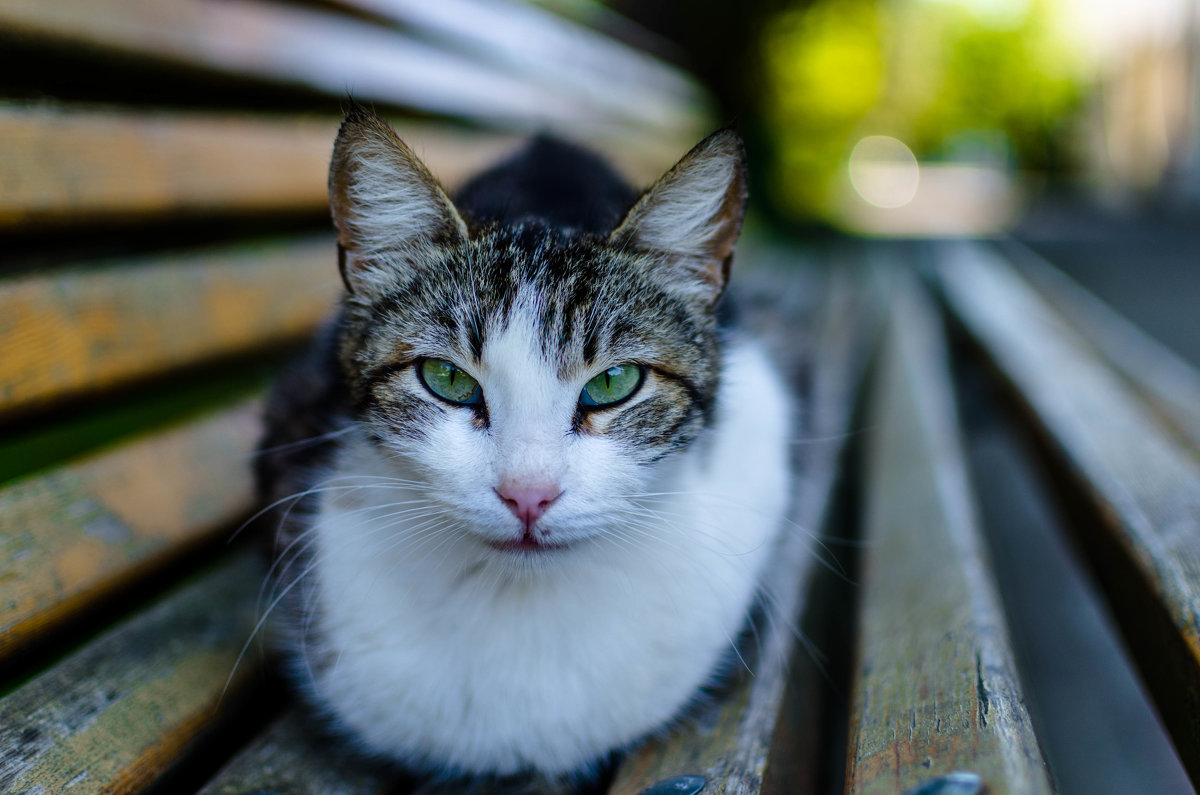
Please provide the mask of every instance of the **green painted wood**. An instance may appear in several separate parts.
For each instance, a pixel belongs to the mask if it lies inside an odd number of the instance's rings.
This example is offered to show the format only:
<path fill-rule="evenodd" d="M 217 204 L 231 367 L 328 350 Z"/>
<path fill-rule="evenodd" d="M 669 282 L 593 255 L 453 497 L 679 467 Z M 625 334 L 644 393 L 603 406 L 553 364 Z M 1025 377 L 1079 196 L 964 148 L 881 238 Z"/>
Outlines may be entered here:
<path fill-rule="evenodd" d="M 942 246 L 938 252 L 938 273 L 946 299 L 957 320 L 995 366 L 1042 441 L 1073 517 L 1074 529 L 1105 590 L 1108 600 L 1194 784 L 1200 784 L 1200 462 L 1175 434 L 1168 430 L 1123 377 L 1098 356 L 1095 347 L 1046 303 L 995 251 L 979 245 Z"/>
<path fill-rule="evenodd" d="M 47 634 L 84 608 L 148 572 L 227 532 L 253 504 L 250 465 L 258 431 L 259 402 L 252 401 L 122 445 L 75 463 L 0 488 L 0 659 L 18 652 L 31 641 Z"/>
<path fill-rule="evenodd" d="M 868 423 L 864 549 L 861 575 L 861 620 L 851 708 L 846 793 L 899 793 L 938 776 L 963 770 L 981 777 L 989 793 L 1047 793 L 1053 791 L 1021 694 L 1003 616 L 980 533 L 960 442 L 945 349 L 931 304 L 907 281 L 893 299 L 893 313 Z"/>
<path fill-rule="evenodd" d="M 784 710 L 796 702 L 788 697 L 791 688 L 806 685 L 789 681 L 790 660 L 797 644 L 794 632 L 807 585 L 827 552 L 815 548 L 814 536 L 823 527 L 838 469 L 839 458 L 848 439 L 855 396 L 873 334 L 873 307 L 856 279 L 842 273 L 828 287 L 822 306 L 765 316 L 747 313 L 774 344 L 775 352 L 793 365 L 790 374 L 797 385 L 807 382 L 810 388 L 802 397 L 806 412 L 797 441 L 797 455 L 801 462 L 790 525 L 763 585 L 773 595 L 769 621 L 760 632 L 760 650 L 749 661 L 754 675 L 740 675 L 712 708 L 676 727 L 668 736 L 652 740 L 623 763 L 610 792 L 614 795 L 637 795 L 652 786 L 679 781 L 681 776 L 702 776 L 707 782 L 704 794 L 801 791 L 809 771 L 796 769 L 792 763 L 797 757 L 815 758 L 820 752 L 792 745 L 804 733 Z M 821 281 L 797 271 L 795 262 L 789 272 L 777 270 L 766 274 L 775 307 L 802 306 L 786 293 L 821 294 Z"/>
<path fill-rule="evenodd" d="M 133 793 L 141 790 L 173 766 L 217 720 L 222 710 L 236 706 L 259 667 L 254 651 L 233 668 L 254 624 L 253 602 L 261 578 L 256 557 L 242 554 L 122 623 L 0 700 L 0 791 L 8 793 Z"/>

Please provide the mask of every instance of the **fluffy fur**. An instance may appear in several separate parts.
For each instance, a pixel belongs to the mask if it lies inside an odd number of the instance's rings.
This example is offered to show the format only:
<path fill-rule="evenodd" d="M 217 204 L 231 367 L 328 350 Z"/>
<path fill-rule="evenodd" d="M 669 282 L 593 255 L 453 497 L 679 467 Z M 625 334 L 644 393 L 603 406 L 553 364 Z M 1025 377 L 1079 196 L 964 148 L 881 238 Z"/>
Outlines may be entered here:
<path fill-rule="evenodd" d="M 706 139 L 639 200 L 597 157 L 546 139 L 465 187 L 456 205 L 384 122 L 355 108 L 335 143 L 330 189 L 348 294 L 342 312 L 306 361 L 283 379 L 271 401 L 259 470 L 261 490 L 276 508 L 272 597 L 295 675 L 313 703 L 368 750 L 418 769 L 448 774 L 576 773 L 669 723 L 712 678 L 747 620 L 762 569 L 770 556 L 787 506 L 789 406 L 772 367 L 755 344 L 717 326 L 716 313 L 745 204 L 744 165 L 737 135 L 723 130 Z M 418 374 L 425 359 L 448 360 L 478 380 L 484 398 L 478 405 L 453 405 L 431 393 Z M 580 404 L 580 390 L 592 378 L 622 363 L 643 368 L 642 385 L 624 402 L 596 409 Z M 558 496 L 532 524 L 505 505 L 505 484 L 549 484 Z"/>

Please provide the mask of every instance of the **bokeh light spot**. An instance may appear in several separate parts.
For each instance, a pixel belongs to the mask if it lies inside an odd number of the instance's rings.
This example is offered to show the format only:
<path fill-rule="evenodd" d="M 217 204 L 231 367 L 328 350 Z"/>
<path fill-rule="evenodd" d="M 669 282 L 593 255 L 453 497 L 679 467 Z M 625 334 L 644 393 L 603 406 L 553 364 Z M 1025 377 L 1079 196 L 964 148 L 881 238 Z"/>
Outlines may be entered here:
<path fill-rule="evenodd" d="M 908 204 L 915 198 L 919 184 L 920 169 L 916 158 L 910 148 L 898 139 L 889 136 L 873 135 L 861 139 L 855 146 L 850 156 L 848 167 L 851 184 L 860 197 L 871 205 L 882 208 L 899 208 Z"/>

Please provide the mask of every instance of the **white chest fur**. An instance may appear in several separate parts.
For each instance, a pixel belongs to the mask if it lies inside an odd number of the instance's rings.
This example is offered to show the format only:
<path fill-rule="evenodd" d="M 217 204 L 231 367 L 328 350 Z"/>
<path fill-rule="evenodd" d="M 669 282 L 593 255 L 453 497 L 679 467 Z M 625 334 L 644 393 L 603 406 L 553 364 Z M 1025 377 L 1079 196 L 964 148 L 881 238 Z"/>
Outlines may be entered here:
<path fill-rule="evenodd" d="M 404 499 L 385 488 L 330 492 L 317 510 L 313 572 L 317 603 L 307 653 L 321 657 L 312 682 L 317 700 L 375 751 L 409 763 L 453 771 L 510 773 L 533 766 L 550 773 L 571 771 L 662 726 L 677 714 L 705 681 L 742 626 L 760 574 L 780 531 L 788 487 L 788 405 L 768 363 L 755 347 L 743 343 L 727 354 L 715 425 L 708 436 L 659 466 L 646 487 L 648 511 L 625 530 L 546 553 L 544 562 L 519 577 L 493 558 L 516 553 L 493 550 L 463 535 L 441 534 L 427 512 L 389 506 Z M 346 445 L 331 477 L 418 477 L 361 440 Z"/>

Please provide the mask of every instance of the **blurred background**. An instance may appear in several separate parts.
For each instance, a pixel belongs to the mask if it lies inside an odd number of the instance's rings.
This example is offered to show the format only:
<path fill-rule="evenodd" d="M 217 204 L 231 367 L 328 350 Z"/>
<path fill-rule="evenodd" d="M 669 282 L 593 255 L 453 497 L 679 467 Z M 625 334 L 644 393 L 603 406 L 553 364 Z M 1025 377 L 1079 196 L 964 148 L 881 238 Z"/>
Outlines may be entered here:
<path fill-rule="evenodd" d="M 1200 360 L 1200 154 L 1200 5 L 1193 0 L 815 0 L 811 2 L 708 3 L 613 3 L 630 17 L 684 45 L 693 67 L 713 91 L 723 117 L 739 119 L 752 145 L 756 207 L 778 227 L 811 235 L 829 231 L 877 237 L 1012 235 L 1028 243 L 1194 364 Z"/>

